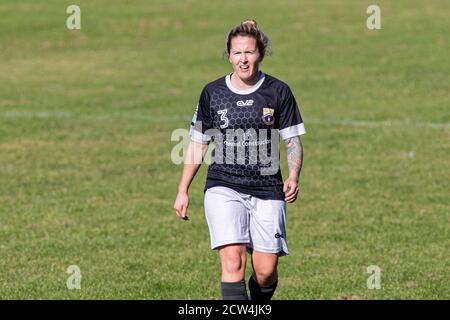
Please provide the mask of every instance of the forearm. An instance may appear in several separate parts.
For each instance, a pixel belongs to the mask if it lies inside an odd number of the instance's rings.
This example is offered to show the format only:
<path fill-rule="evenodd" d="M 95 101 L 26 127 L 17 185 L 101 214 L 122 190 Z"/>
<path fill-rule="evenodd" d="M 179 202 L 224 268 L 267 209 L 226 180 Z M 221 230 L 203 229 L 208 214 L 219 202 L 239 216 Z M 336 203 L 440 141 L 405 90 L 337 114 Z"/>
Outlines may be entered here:
<path fill-rule="evenodd" d="M 190 185 L 192 181 L 199 169 L 203 160 L 203 158 L 208 148 L 208 145 L 204 145 L 190 141 L 186 154 L 182 175 L 180 181 L 178 188 L 178 192 L 183 192 L 187 193 Z"/>
<path fill-rule="evenodd" d="M 299 179 L 303 161 L 303 147 L 299 136 L 294 136 L 296 137 L 289 138 L 285 140 L 286 153 L 287 157 L 287 161 L 289 173 L 289 178 L 298 181 Z"/>

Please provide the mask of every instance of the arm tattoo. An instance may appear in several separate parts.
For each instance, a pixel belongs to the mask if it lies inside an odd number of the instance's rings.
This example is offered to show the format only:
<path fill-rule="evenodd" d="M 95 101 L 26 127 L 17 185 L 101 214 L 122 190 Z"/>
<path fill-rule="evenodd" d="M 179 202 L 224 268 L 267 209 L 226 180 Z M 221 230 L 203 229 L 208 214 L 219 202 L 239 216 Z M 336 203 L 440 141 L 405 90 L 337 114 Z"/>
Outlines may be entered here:
<path fill-rule="evenodd" d="M 294 136 L 296 137 L 289 138 L 285 140 L 286 151 L 287 155 L 287 161 L 289 172 L 289 177 L 294 177 L 298 180 L 302 166 L 303 160 L 303 147 L 301 142 L 299 136 Z"/>

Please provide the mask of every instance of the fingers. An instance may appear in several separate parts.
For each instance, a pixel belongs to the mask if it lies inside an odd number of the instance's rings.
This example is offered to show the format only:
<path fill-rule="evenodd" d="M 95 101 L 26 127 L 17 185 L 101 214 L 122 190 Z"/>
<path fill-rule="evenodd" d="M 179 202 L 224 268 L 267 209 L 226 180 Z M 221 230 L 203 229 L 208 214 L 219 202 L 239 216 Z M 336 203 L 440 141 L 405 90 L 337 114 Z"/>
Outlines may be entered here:
<path fill-rule="evenodd" d="M 185 220 L 189 220 L 188 216 L 187 215 L 187 206 L 183 205 L 177 206 L 175 204 L 174 208 L 178 217 L 181 219 Z"/>
<path fill-rule="evenodd" d="M 286 190 L 285 192 L 285 196 L 288 197 L 289 197 L 298 192 L 298 187 L 297 185 L 293 183 L 289 183 L 288 186 L 289 186 L 289 190 L 286 194 Z"/>
<path fill-rule="evenodd" d="M 176 215 L 181 219 L 185 220 L 189 220 L 187 214 L 188 216 L 187 211 L 189 204 L 189 198 L 187 194 L 182 193 L 178 193 L 174 204 L 173 208 L 176 212 Z"/>
<path fill-rule="evenodd" d="M 289 190 L 287 193 L 285 191 L 285 200 L 286 202 L 291 203 L 295 201 L 297 197 L 299 189 L 298 188 L 297 184 L 288 182 L 288 183 L 284 185 L 287 185 Z"/>
<path fill-rule="evenodd" d="M 298 191 L 298 187 L 294 186 L 296 187 L 291 187 L 287 193 L 285 193 L 285 197 L 287 198 L 291 197 L 291 196 L 296 194 Z"/>
<path fill-rule="evenodd" d="M 184 220 L 188 220 L 187 213 L 187 206 L 183 205 L 181 211 L 181 218 Z"/>
<path fill-rule="evenodd" d="M 285 200 L 287 203 L 291 203 L 295 202 L 297 198 L 297 194 L 294 195 L 290 197 L 285 199 Z"/>

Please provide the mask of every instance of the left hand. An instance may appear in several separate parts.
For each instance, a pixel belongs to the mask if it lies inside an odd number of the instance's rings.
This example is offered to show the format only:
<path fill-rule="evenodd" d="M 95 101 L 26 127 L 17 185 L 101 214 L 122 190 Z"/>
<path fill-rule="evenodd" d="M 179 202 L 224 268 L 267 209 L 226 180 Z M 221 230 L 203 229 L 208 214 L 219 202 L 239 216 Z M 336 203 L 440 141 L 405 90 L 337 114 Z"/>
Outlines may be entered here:
<path fill-rule="evenodd" d="M 288 203 L 292 203 L 296 201 L 299 191 L 298 184 L 297 180 L 289 178 L 284 182 L 283 192 L 285 193 L 285 201 Z"/>

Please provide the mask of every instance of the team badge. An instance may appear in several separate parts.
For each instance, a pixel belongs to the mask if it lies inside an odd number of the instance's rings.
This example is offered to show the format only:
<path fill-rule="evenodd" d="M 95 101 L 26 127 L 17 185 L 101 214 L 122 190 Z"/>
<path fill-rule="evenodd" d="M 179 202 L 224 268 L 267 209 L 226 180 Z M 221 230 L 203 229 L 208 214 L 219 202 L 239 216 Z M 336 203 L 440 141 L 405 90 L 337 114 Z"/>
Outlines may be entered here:
<path fill-rule="evenodd" d="M 267 125 L 272 125 L 274 122 L 274 109 L 268 108 L 263 108 L 263 114 L 262 118 L 263 122 Z"/>

